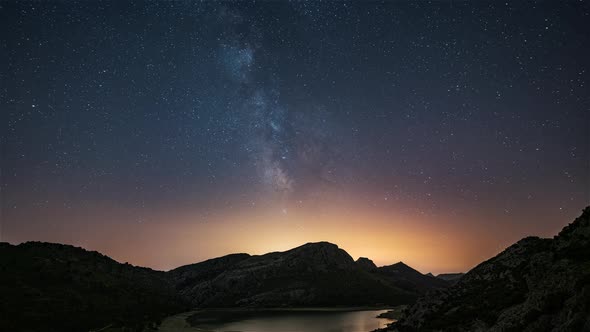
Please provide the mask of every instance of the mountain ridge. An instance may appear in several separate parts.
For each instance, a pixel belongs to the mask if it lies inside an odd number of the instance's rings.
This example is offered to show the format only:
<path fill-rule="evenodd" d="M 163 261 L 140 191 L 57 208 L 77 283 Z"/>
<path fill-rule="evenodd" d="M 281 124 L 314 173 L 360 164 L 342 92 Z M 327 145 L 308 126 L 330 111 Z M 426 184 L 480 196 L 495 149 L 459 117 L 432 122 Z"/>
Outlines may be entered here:
<path fill-rule="evenodd" d="M 525 237 L 507 248 L 499 254 L 479 264 L 463 276 L 453 285 L 445 289 L 440 289 L 429 296 L 420 298 L 416 303 L 406 309 L 400 320 L 384 331 L 438 331 L 442 330 L 467 331 L 590 331 L 590 207 L 586 207 L 578 218 L 566 226 L 554 238 Z"/>
<path fill-rule="evenodd" d="M 178 291 L 196 306 L 233 307 L 239 306 L 258 307 L 311 306 L 398 304 L 408 303 L 416 299 L 418 295 L 423 293 L 423 288 L 447 287 L 446 283 L 428 279 L 416 284 L 407 283 L 406 279 L 381 273 L 378 267 L 373 268 L 368 260 L 355 261 L 346 251 L 329 242 L 316 242 L 303 245 L 286 251 L 246 257 L 226 268 L 211 279 L 205 280 L 185 281 L 178 271 L 182 270 L 186 271 L 192 268 L 182 267 L 171 271 L 176 279 Z M 192 264 L 193 269 L 200 270 L 199 264 Z M 420 273 L 411 269 L 415 273 Z"/>
<path fill-rule="evenodd" d="M 138 331 L 157 324 L 165 316 L 195 307 L 276 307 L 404 304 L 415 300 L 422 292 L 413 287 L 407 287 L 402 278 L 394 278 L 378 273 L 378 268 L 367 268 L 363 263 L 373 262 L 368 259 L 357 262 L 344 250 L 329 242 L 310 243 L 282 252 L 273 252 L 261 255 L 231 254 L 183 266 L 167 271 L 160 271 L 119 262 L 99 252 L 70 245 L 30 241 L 19 244 L 0 243 L 0 292 L 6 300 L 0 302 L 0 330 L 21 331 L 41 330 L 48 331 L 76 331 L 102 328 L 108 326 L 119 326 Z"/>

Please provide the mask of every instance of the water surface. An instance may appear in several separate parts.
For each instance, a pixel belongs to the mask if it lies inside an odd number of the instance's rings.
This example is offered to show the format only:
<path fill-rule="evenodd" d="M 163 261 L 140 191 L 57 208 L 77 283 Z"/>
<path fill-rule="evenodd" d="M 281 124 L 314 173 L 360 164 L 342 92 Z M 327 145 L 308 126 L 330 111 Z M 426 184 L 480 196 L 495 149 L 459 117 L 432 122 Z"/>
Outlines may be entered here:
<path fill-rule="evenodd" d="M 195 326 L 206 331 L 227 332 L 320 332 L 368 332 L 376 329 L 385 327 L 387 323 L 392 323 L 391 319 L 377 318 L 375 317 L 388 310 L 339 311 L 321 311 L 312 310 L 308 311 L 292 311 L 270 312 L 263 312 L 229 322 L 219 323 L 202 323 Z"/>

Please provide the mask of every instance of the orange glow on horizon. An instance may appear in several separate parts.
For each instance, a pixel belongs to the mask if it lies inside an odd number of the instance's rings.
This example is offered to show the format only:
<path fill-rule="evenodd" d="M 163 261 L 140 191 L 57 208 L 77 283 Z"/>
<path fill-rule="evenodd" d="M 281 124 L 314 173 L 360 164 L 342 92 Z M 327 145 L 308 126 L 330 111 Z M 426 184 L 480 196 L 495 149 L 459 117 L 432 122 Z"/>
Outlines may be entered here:
<path fill-rule="evenodd" d="M 166 270 L 233 253 L 245 253 L 257 255 L 275 251 L 285 251 L 309 242 L 328 241 L 347 251 L 353 258 L 368 257 L 379 266 L 388 265 L 401 261 L 423 273 L 465 272 L 481 262 L 493 256 L 514 242 L 531 233 L 523 224 L 516 228 L 501 227 L 501 220 L 496 221 L 499 227 L 487 228 L 481 226 L 483 222 L 494 224 L 489 220 L 475 223 L 472 215 L 446 216 L 424 216 L 416 213 L 374 209 L 357 203 L 345 205 L 340 204 L 324 204 L 321 209 L 244 208 L 203 218 L 201 212 L 188 209 L 151 215 L 149 219 L 132 224 L 122 221 L 133 216 L 131 212 L 102 206 L 97 213 L 73 213 L 69 215 L 58 213 L 42 218 L 86 220 L 67 228 L 40 227 L 34 230 L 38 235 L 31 237 L 32 230 L 11 230 L 12 243 L 33 240 L 67 243 L 98 251 L 119 261 L 161 270 Z M 554 234 L 531 234 L 550 236 Z"/>

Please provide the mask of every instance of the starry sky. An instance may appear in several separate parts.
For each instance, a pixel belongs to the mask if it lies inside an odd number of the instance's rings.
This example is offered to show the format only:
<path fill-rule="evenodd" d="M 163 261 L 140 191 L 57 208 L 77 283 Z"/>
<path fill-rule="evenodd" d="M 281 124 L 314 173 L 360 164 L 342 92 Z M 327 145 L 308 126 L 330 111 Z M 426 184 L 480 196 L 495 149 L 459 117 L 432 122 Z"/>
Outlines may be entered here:
<path fill-rule="evenodd" d="M 32 240 L 66 243 L 100 251 L 120 261 L 164 270 L 232 252 L 259 254 L 323 240 L 338 244 L 354 257 L 369 256 L 379 265 L 403 261 L 423 272 L 465 271 L 526 235 L 552 236 L 590 203 L 590 5 L 583 1 L 524 2 L 400 1 L 275 1 L 261 2 L 133 1 L 0 1 L 1 212 L 0 240 L 15 243 Z"/>

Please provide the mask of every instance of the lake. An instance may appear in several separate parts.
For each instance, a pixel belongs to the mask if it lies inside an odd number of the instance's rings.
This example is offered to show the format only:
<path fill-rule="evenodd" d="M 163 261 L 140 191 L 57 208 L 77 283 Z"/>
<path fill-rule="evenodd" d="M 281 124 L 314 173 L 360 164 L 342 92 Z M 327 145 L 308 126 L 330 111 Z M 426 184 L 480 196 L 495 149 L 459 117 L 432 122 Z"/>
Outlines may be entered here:
<path fill-rule="evenodd" d="M 377 318 L 375 317 L 388 310 L 339 311 L 331 310 L 302 310 L 298 311 L 255 312 L 241 317 L 237 317 L 232 321 L 218 322 L 208 322 L 196 323 L 194 326 L 205 331 L 228 332 L 328 332 L 368 332 L 376 329 L 385 327 L 387 323 L 392 323 L 391 319 Z"/>

